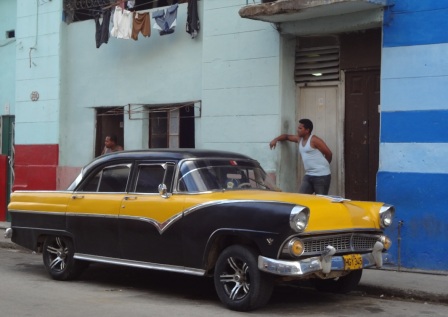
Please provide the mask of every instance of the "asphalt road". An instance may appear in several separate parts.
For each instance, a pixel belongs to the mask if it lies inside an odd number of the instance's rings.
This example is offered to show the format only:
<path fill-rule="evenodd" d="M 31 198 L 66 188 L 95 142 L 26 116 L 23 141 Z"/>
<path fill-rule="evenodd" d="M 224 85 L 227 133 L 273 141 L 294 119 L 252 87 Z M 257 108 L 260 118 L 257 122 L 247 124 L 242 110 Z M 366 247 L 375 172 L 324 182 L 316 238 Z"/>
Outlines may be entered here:
<path fill-rule="evenodd" d="M 66 317 L 77 316 L 106 316 L 110 317 L 135 316 L 247 316 L 248 314 L 229 311 L 221 305 L 215 293 L 211 279 L 177 274 L 130 268 L 93 264 L 77 281 L 61 282 L 50 279 L 43 266 L 41 256 L 18 250 L 0 249 L 0 316 Z M 356 292 L 350 295 L 336 295 L 319 293 L 309 289 L 285 287 L 277 287 L 269 304 L 251 315 L 264 316 L 323 316 L 340 317 L 369 315 L 377 317 L 406 316 L 448 316 L 448 306 L 428 303 L 387 300 L 362 296 Z"/>

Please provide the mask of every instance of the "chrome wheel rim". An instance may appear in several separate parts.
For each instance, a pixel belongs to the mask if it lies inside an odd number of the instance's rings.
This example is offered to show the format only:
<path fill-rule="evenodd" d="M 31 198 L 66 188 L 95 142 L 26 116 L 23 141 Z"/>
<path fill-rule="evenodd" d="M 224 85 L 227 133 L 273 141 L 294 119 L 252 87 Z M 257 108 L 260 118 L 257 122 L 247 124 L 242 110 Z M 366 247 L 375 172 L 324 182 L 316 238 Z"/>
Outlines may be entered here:
<path fill-rule="evenodd" d="M 66 267 L 68 259 L 68 255 L 69 251 L 65 243 L 60 237 L 56 237 L 52 243 L 48 245 L 46 249 L 48 256 L 50 269 L 57 271 L 63 271 Z"/>
<path fill-rule="evenodd" d="M 230 299 L 234 301 L 243 299 L 249 294 L 250 288 L 250 284 L 249 267 L 247 263 L 241 260 L 234 257 L 229 257 L 222 273 L 220 274 L 219 279 L 227 295 Z"/>

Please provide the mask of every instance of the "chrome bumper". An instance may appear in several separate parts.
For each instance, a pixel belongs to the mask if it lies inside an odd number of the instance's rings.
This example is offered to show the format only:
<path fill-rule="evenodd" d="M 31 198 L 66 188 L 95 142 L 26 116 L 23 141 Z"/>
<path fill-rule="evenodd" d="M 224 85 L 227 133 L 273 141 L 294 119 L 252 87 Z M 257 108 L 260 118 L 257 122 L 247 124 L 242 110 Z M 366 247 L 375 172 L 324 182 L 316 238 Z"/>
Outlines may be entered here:
<path fill-rule="evenodd" d="M 12 236 L 12 228 L 8 228 L 5 230 L 4 237 L 5 238 L 10 239 Z"/>
<path fill-rule="evenodd" d="M 308 258 L 303 260 L 295 261 L 280 260 L 259 256 L 258 259 L 258 268 L 262 271 L 273 274 L 284 276 L 304 276 L 312 273 L 319 272 L 326 274 L 330 273 L 332 271 L 344 271 L 345 264 L 342 256 L 332 256 L 335 254 L 335 250 L 332 246 L 328 246 L 326 252 L 320 256 Z M 379 268 L 385 263 L 391 263 L 392 261 L 391 255 L 387 253 L 382 253 L 383 247 L 383 243 L 377 242 L 374 247 L 374 250 L 370 253 L 361 255 L 362 259 L 362 268 L 366 268 L 375 266 Z"/>

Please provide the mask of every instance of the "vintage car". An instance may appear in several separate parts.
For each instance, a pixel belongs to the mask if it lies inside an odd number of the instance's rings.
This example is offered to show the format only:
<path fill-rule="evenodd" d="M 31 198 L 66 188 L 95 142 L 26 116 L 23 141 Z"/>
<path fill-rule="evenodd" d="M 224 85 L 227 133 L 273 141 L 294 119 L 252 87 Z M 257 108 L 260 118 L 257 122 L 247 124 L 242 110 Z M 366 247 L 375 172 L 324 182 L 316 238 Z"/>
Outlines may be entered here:
<path fill-rule="evenodd" d="M 83 168 L 80 174 L 66 191 L 15 191 L 8 206 L 11 217 L 11 226 L 6 233 L 16 244 L 42 253 L 44 266 L 53 280 L 75 279 L 90 262 L 98 262 L 213 277 L 217 295 L 224 305 L 233 310 L 246 311 L 261 307 L 269 301 L 276 280 L 281 282 L 308 279 L 319 291 L 348 292 L 358 284 L 363 268 L 380 267 L 391 259 L 387 252 L 391 242 L 381 231 L 392 223 L 394 208 L 384 203 L 352 201 L 338 197 L 309 195 L 281 192 L 275 186 L 257 161 L 247 156 L 231 152 L 187 149 L 189 150 L 154 150 L 117 152 L 99 157 Z"/>

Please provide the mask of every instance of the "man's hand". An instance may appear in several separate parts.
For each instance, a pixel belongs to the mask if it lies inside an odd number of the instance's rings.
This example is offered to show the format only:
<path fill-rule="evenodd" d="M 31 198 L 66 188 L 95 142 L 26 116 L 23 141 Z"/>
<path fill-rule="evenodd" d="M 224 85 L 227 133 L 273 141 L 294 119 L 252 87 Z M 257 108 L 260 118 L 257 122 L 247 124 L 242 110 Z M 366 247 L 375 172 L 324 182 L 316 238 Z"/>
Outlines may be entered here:
<path fill-rule="evenodd" d="M 273 139 L 269 144 L 271 150 L 276 148 L 277 140 L 278 139 Z"/>

